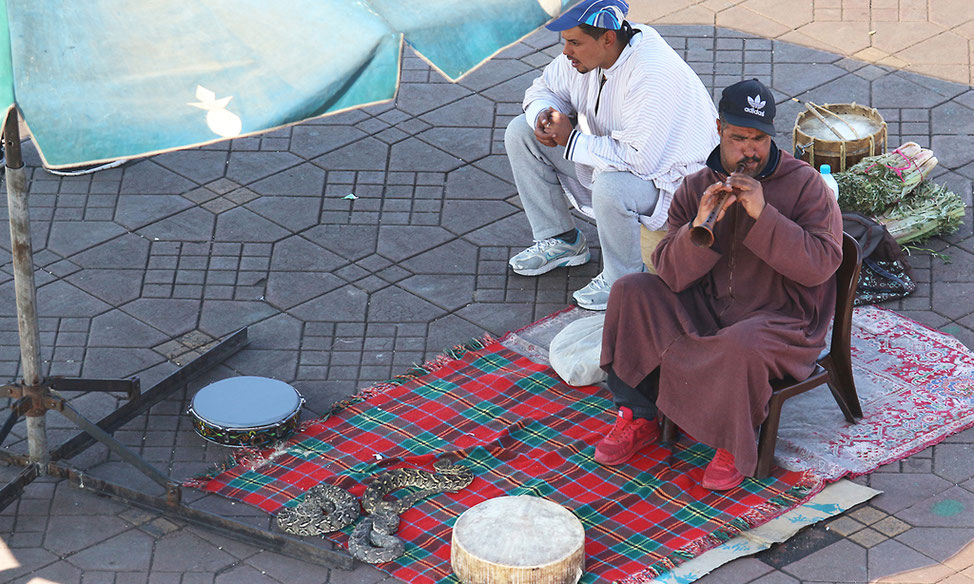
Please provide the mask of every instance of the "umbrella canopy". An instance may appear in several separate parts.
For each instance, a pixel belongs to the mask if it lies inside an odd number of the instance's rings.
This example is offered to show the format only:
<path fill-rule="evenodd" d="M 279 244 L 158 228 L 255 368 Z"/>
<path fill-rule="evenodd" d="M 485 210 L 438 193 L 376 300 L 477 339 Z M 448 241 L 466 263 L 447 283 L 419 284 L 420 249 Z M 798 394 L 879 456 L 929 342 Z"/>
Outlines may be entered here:
<path fill-rule="evenodd" d="M 577 0 L 292 0 L 283 3 L 258 0 L 199 0 L 187 3 L 168 0 L 87 0 L 67 3 L 60 0 L 0 0 L 0 112 L 5 112 L 7 211 L 10 226 L 25 401 L 33 405 L 44 403 L 46 389 L 42 384 L 26 172 L 21 159 L 18 116 L 9 114 L 16 108 L 29 128 L 45 166 L 56 169 L 158 153 L 256 133 L 315 117 L 393 98 L 398 87 L 399 65 L 404 41 L 452 81 L 459 78 L 498 51 L 524 37 Z M 32 462 L 48 460 L 44 415 L 30 411 L 26 420 Z"/>
<path fill-rule="evenodd" d="M 452 81 L 458 79 L 499 50 L 521 39 L 576 0 L 292 0 L 284 3 L 259 0 L 199 0 L 190 3 L 167 0 L 86 0 L 80 3 L 57 0 L 0 0 L 0 108 L 17 106 L 47 167 L 56 168 L 156 153 L 259 132 L 330 113 L 394 98 L 398 82 L 399 62 L 404 41 Z"/>

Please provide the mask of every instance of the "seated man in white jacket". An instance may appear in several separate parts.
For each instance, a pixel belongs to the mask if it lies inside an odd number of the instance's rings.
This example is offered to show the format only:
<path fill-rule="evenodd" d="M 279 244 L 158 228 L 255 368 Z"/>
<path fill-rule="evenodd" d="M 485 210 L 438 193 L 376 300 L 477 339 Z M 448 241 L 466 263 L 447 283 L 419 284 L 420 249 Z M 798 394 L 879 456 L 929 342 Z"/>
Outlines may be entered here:
<path fill-rule="evenodd" d="M 713 121 L 717 113 L 710 95 L 696 74 L 652 28 L 642 25 L 632 26 L 624 20 L 629 8 L 624 0 L 585 0 L 547 26 L 562 33 L 564 52 L 552 61 L 526 92 L 523 104 L 525 114 L 514 119 L 506 130 L 505 143 L 515 180 L 536 243 L 509 259 L 513 272 L 528 276 L 540 275 L 558 267 L 581 265 L 591 260 L 587 242 L 575 225 L 565 197 L 581 212 L 596 219 L 604 271 L 572 296 L 581 308 L 604 311 L 612 282 L 626 274 L 643 270 L 639 232 L 640 221 L 653 231 L 663 228 L 672 196 L 684 176 L 700 169 L 718 141 Z"/>

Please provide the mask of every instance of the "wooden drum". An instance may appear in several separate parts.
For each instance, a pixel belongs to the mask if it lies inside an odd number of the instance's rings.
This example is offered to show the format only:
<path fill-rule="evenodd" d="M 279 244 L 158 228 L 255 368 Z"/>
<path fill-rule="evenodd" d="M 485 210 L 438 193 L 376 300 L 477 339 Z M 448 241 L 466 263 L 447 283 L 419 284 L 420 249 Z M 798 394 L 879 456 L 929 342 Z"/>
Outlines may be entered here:
<path fill-rule="evenodd" d="M 194 397 L 188 412 L 192 417 L 195 430 L 203 439 L 226 446 L 261 446 L 286 438 L 296 429 L 304 400 L 295 388 L 286 383 L 269 378 L 242 376 L 217 381 L 199 390 Z"/>
<path fill-rule="evenodd" d="M 464 584 L 576 584 L 583 573 L 585 557 L 584 546 L 585 536 L 582 524 L 571 512 L 560 505 L 542 498 L 530 496 L 506 496 L 487 500 L 465 511 L 458 519 L 453 528 L 451 548 L 451 565 L 456 576 Z"/>
<path fill-rule="evenodd" d="M 798 115 L 793 130 L 793 143 L 796 155 L 817 169 L 823 164 L 829 164 L 834 172 L 844 171 L 864 158 L 885 153 L 887 144 L 887 125 L 876 109 L 856 104 L 827 104 L 823 106 L 807 103 L 807 110 Z"/>

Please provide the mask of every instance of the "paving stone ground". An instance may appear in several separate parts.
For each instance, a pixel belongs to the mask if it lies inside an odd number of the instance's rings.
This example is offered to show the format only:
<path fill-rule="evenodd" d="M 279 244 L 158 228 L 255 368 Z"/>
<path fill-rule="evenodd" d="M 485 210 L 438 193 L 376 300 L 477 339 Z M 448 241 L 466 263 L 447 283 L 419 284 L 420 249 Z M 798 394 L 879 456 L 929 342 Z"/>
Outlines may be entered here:
<path fill-rule="evenodd" d="M 232 375 L 270 376 L 294 384 L 307 398 L 306 418 L 321 414 L 332 402 L 436 355 L 444 348 L 488 332 L 498 336 L 567 306 L 571 293 L 599 272 L 598 261 L 532 279 L 508 273 L 505 260 L 531 241 L 503 149 L 503 129 L 516 114 L 525 88 L 560 48 L 556 35 L 543 31 L 510 48 L 456 85 L 448 83 L 416 56 L 406 52 L 397 101 L 203 148 L 160 155 L 88 176 L 61 178 L 39 169 L 39 157 L 27 147 L 44 374 L 95 377 L 140 376 L 146 388 L 193 357 L 200 348 L 244 325 L 250 328 L 251 345 L 208 375 L 124 427 L 115 436 L 176 479 L 194 475 L 225 459 L 227 451 L 196 438 L 186 414 L 187 396 L 209 381 Z M 779 146 L 791 148 L 790 128 L 804 101 L 865 103 L 878 108 L 889 124 L 889 144 L 912 140 L 933 148 L 941 162 L 934 177 L 965 198 L 966 225 L 956 234 L 933 240 L 911 258 L 919 288 L 912 296 L 888 306 L 974 346 L 974 240 L 971 201 L 974 172 L 974 89 L 712 26 L 659 26 L 660 31 L 714 92 L 743 77 L 757 77 L 772 87 L 778 100 Z M 40 479 L 0 515 L 0 581 L 71 584 L 373 583 L 387 579 L 385 574 L 362 564 L 348 572 L 298 561 L 92 495 L 51 479 Z M 914 570 L 906 581 L 974 582 L 974 429 L 856 480 L 885 492 L 868 504 L 758 556 L 734 561 L 703 580 L 707 582 L 864 582 Z M 16 379 L 19 356 L 10 261 L 0 264 L 0 378 Z M 147 489 L 151 484 L 99 445 L 71 461 L 87 472 Z M 190 492 L 189 502 L 256 525 L 269 525 L 270 517 L 248 506 Z M 98 419 L 119 405 L 120 397 L 81 393 L 71 402 L 87 415 Z M 69 422 L 53 414 L 47 418 L 52 446 L 75 434 Z M 9 448 L 24 450 L 22 424 L 8 441 Z M 593 224 L 579 220 L 590 241 L 597 241 Z M 9 259 L 9 245 L 0 238 L 0 252 Z"/>

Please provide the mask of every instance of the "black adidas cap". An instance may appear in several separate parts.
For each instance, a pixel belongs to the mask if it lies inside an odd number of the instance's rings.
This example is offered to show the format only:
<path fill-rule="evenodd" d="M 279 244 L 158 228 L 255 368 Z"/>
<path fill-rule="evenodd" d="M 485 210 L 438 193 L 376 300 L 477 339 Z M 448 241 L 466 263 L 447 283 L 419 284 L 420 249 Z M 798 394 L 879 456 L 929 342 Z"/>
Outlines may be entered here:
<path fill-rule="evenodd" d="M 718 108 L 719 112 L 729 124 L 757 129 L 771 136 L 777 134 L 772 122 L 776 112 L 774 98 L 770 90 L 757 79 L 751 79 L 736 83 L 725 88 L 722 93 Z"/>

